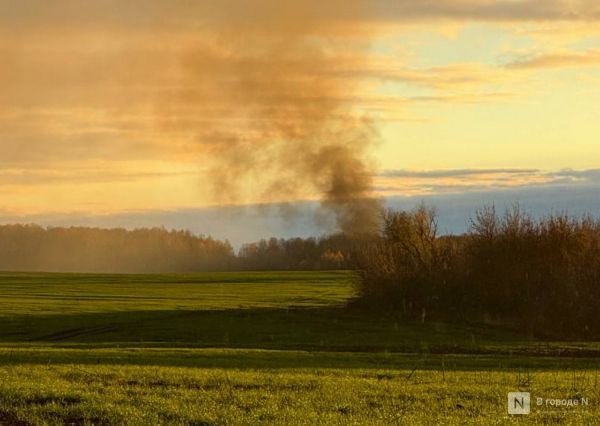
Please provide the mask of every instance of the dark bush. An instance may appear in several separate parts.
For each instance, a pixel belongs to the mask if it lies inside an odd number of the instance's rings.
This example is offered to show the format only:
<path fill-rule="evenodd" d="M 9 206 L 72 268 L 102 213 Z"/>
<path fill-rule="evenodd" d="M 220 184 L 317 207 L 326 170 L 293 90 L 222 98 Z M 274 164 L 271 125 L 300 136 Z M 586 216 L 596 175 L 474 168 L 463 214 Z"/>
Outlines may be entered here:
<path fill-rule="evenodd" d="M 367 247 L 358 258 L 357 264 L 361 278 L 359 287 L 361 302 L 366 305 L 386 306 L 409 316 L 425 319 L 427 315 L 443 316 L 465 321 L 484 321 L 501 324 L 508 324 L 534 334 L 570 336 L 600 336 L 600 322 L 596 313 L 600 305 L 600 222 L 587 217 L 575 218 L 557 214 L 536 221 L 516 206 L 500 217 L 492 206 L 482 209 L 472 221 L 469 232 L 461 236 L 438 236 L 434 211 L 422 206 L 410 212 L 386 212 L 382 219 L 383 224 L 379 239 Z"/>

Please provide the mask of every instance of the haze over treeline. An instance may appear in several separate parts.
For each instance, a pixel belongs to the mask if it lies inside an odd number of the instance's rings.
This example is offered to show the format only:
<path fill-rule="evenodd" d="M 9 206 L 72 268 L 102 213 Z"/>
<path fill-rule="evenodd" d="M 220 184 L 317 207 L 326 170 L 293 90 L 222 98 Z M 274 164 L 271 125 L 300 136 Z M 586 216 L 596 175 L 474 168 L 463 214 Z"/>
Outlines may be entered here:
<path fill-rule="evenodd" d="M 229 242 L 196 235 L 188 231 L 167 230 L 163 228 L 142 228 L 133 230 L 80 227 L 43 227 L 36 225 L 0 225 L 0 270 L 25 271 L 131 273 L 188 272 L 236 270 L 337 269 L 350 267 L 348 257 L 354 239 L 341 235 L 336 235 L 320 238 L 269 239 L 243 245 L 237 254 Z"/>

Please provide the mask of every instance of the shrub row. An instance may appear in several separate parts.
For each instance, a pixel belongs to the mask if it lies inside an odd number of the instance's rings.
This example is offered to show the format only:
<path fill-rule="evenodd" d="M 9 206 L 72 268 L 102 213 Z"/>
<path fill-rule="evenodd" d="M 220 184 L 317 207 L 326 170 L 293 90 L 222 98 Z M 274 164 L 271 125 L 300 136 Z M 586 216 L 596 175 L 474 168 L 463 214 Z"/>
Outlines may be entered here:
<path fill-rule="evenodd" d="M 576 218 L 565 215 L 554 215 L 535 220 L 517 206 L 498 216 L 494 207 L 487 207 L 479 211 L 471 221 L 469 232 L 460 236 L 438 236 L 435 211 L 423 206 L 408 212 L 388 211 L 383 215 L 381 235 L 376 241 L 365 245 L 358 253 L 357 259 L 360 276 L 360 302 L 368 306 L 384 306 L 409 316 L 425 319 L 432 316 L 442 316 L 464 321 L 481 321 L 511 325 L 532 334 L 562 336 L 600 336 L 600 222 L 589 217 Z"/>

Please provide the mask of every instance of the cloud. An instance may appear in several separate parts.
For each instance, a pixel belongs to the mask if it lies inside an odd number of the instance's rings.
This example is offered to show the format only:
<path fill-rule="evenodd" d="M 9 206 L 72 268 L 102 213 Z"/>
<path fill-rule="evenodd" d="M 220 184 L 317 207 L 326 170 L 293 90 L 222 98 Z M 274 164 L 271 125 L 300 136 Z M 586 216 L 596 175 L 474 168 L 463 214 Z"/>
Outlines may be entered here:
<path fill-rule="evenodd" d="M 540 172 L 536 169 L 524 169 L 510 168 L 506 169 L 498 168 L 493 169 L 460 169 L 438 170 L 431 170 L 419 171 L 399 169 L 397 170 L 386 170 L 380 173 L 379 176 L 384 177 L 390 177 L 431 178 L 462 177 L 469 177 L 483 175 L 519 175 L 530 174 Z"/>
<path fill-rule="evenodd" d="M 432 67 L 410 67 L 403 63 L 388 57 L 375 57 L 369 57 L 367 62 L 363 56 L 359 61 L 351 61 L 338 63 L 332 74 L 336 76 L 359 79 L 378 80 L 385 82 L 403 83 L 435 89 L 442 89 L 478 86 L 500 80 L 508 76 L 499 69 L 485 64 L 464 62 Z M 370 68 L 365 68 L 365 64 L 370 64 Z"/>
<path fill-rule="evenodd" d="M 495 169 L 459 169 L 414 171 L 416 170 L 386 170 L 379 173 L 376 179 L 377 190 L 387 195 L 405 195 L 459 193 L 467 193 L 481 191 L 503 190 L 513 188 L 552 187 L 574 185 L 579 186 L 600 185 L 600 169 L 577 170 L 565 169 L 554 171 L 547 171 L 536 169 L 506 168 L 507 169 L 499 168 Z"/>
<path fill-rule="evenodd" d="M 520 58 L 506 64 L 505 67 L 511 69 L 534 69 L 557 68 L 591 66 L 596 66 L 600 65 L 600 50 L 589 50 L 582 52 L 572 52 L 550 53 L 528 56 Z"/>
<path fill-rule="evenodd" d="M 108 170 L 97 170 L 85 168 L 87 169 L 64 171 L 58 171 L 53 169 L 41 170 L 16 169 L 0 170 L 0 187 L 13 187 L 42 186 L 67 183 L 73 185 L 84 185 L 92 183 L 103 183 L 126 182 L 145 180 L 155 180 L 173 178 L 184 176 L 195 176 L 199 177 L 199 173 L 189 172 L 139 172 L 117 171 L 112 168 Z"/>
<path fill-rule="evenodd" d="M 152 27 L 158 30 L 189 29 L 213 25 L 229 25 L 233 28 L 242 26 L 259 28 L 266 23 L 271 24 L 276 17 L 279 22 L 278 28 L 292 31 L 299 20 L 314 23 L 317 28 L 326 29 L 320 22 L 356 24 L 363 22 L 406 22 L 437 19 L 454 20 L 506 21 L 595 20 L 600 17 L 600 5 L 594 0 L 363 0 L 307 0 L 301 1 L 255 0 L 250 3 L 244 0 L 209 0 L 197 1 L 173 0 L 166 2 L 159 0 L 100 0 L 92 2 L 83 2 L 76 0 L 58 0 L 51 2 L 43 0 L 30 0 L 26 2 L 0 2 L 0 27 L 14 27 L 51 25 L 72 27 L 77 25 L 141 29 Z"/>

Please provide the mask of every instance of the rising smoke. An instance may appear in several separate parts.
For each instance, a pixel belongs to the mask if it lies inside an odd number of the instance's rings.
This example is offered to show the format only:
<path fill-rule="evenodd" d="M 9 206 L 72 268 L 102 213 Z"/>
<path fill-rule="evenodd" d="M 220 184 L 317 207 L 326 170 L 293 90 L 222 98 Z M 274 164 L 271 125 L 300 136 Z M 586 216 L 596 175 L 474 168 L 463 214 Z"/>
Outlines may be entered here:
<path fill-rule="evenodd" d="M 320 20 L 309 11 L 296 9 L 293 17 L 281 7 L 271 9 L 268 18 L 237 20 L 212 29 L 206 37 L 191 50 L 182 55 L 182 77 L 186 89 L 175 95 L 174 105 L 185 104 L 187 109 L 197 106 L 197 120 L 184 119 L 180 123 L 206 148 L 207 178 L 212 185 L 214 198 L 221 202 L 242 202 L 248 194 L 264 200 L 279 201 L 295 197 L 320 197 L 322 211 L 334 218 L 337 230 L 348 233 L 365 233 L 376 229 L 380 203 L 372 195 L 372 172 L 368 154 L 378 135 L 371 124 L 352 102 L 360 96 L 356 81 L 340 71 L 340 64 L 352 58 L 365 59 L 367 46 L 347 43 L 337 30 L 322 27 Z"/>

